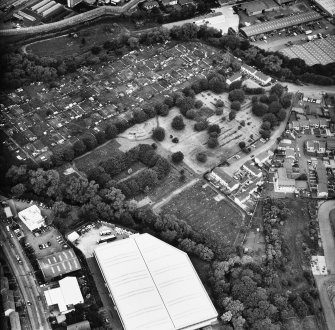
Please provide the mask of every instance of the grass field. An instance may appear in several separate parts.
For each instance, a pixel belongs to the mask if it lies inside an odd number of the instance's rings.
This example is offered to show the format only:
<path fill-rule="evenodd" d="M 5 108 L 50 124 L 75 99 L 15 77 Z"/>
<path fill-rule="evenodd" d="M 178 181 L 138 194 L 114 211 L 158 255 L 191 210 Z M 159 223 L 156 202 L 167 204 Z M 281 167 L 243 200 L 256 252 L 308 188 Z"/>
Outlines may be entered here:
<path fill-rule="evenodd" d="M 106 160 L 111 157 L 112 153 L 119 149 L 120 146 L 118 142 L 114 139 L 87 153 L 81 157 L 77 158 L 74 162 L 78 170 L 86 172 L 90 169 L 95 167 L 102 161 Z"/>
<path fill-rule="evenodd" d="M 200 232 L 211 232 L 211 234 L 227 244 L 233 244 L 243 222 L 244 217 L 242 213 L 232 205 L 230 201 L 224 200 L 217 201 L 215 198 L 219 195 L 204 181 L 199 181 L 199 182 L 179 194 L 161 208 L 162 213 L 166 213 L 175 214 L 177 217 L 186 221 L 196 230 Z"/>

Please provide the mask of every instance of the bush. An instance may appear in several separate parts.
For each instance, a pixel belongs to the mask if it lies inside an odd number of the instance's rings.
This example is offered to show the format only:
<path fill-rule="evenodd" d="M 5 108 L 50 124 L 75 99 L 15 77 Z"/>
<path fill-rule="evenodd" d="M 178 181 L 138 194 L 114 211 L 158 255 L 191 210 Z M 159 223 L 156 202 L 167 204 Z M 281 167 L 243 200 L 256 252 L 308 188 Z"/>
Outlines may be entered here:
<path fill-rule="evenodd" d="M 244 141 L 240 141 L 242 142 L 239 142 L 239 146 L 242 150 L 243 149 L 246 147 L 246 143 Z"/>
<path fill-rule="evenodd" d="M 194 129 L 194 130 L 200 132 L 198 131 L 202 131 L 205 130 L 208 126 L 208 125 L 207 121 L 203 120 L 204 121 L 200 121 L 196 123 L 195 122 Z"/>
<path fill-rule="evenodd" d="M 207 155 L 205 153 L 201 152 L 197 154 L 196 158 L 199 162 L 204 163 L 207 161 Z"/>
<path fill-rule="evenodd" d="M 211 148 L 212 148 L 212 149 L 217 147 L 219 143 L 218 144 L 218 139 L 213 137 L 210 137 L 207 143 L 208 147 Z"/>
<path fill-rule="evenodd" d="M 235 119 L 236 115 L 236 111 L 231 111 L 229 114 L 229 120 L 231 120 Z"/>
<path fill-rule="evenodd" d="M 220 99 L 216 101 L 216 107 L 224 107 L 224 102 Z"/>
<path fill-rule="evenodd" d="M 215 114 L 219 116 L 223 114 L 223 109 L 221 108 L 216 108 L 215 113 Z"/>
<path fill-rule="evenodd" d="M 152 136 L 153 139 L 159 141 L 163 141 L 165 138 L 165 132 L 164 128 L 160 127 L 158 127 L 154 129 Z"/>
<path fill-rule="evenodd" d="M 197 113 L 196 110 L 192 109 L 190 111 L 189 109 L 186 113 L 186 118 L 193 120 L 196 116 Z"/>
<path fill-rule="evenodd" d="M 268 111 L 268 107 L 267 105 L 263 103 L 258 103 L 258 102 L 253 104 L 252 109 L 253 114 L 259 117 L 261 117 L 267 113 Z"/>
<path fill-rule="evenodd" d="M 238 101 L 233 101 L 231 104 L 231 109 L 237 111 L 239 111 L 241 107 L 241 103 Z"/>
<path fill-rule="evenodd" d="M 211 124 L 208 128 L 208 132 L 209 134 L 213 132 L 217 133 L 218 134 L 222 133 L 221 132 L 221 130 L 219 126 L 220 125 L 214 124 L 212 126 Z"/>
<path fill-rule="evenodd" d="M 231 102 L 236 101 L 238 101 L 242 103 L 243 102 L 245 98 L 245 94 L 243 90 L 239 89 L 236 89 L 230 92 L 228 97 Z"/>
<path fill-rule="evenodd" d="M 173 162 L 173 163 L 177 164 L 183 161 L 184 157 L 184 154 L 180 151 L 173 153 L 171 157 L 171 158 Z"/>
<path fill-rule="evenodd" d="M 200 100 L 196 100 L 194 104 L 194 107 L 197 109 L 199 109 L 203 106 L 203 102 Z"/>
<path fill-rule="evenodd" d="M 180 115 L 176 116 L 175 116 L 172 121 L 171 125 L 173 129 L 178 130 L 183 130 L 185 128 L 185 124 L 183 120 L 183 117 Z"/>

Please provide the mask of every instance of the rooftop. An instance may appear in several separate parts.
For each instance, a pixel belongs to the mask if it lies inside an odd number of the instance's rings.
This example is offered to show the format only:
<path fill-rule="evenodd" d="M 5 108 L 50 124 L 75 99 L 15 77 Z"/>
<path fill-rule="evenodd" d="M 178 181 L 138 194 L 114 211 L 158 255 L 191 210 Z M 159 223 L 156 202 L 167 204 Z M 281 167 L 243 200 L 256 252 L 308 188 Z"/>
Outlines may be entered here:
<path fill-rule="evenodd" d="M 63 251 L 55 253 L 37 260 L 45 279 L 49 280 L 58 276 L 75 271 L 81 269 L 79 261 L 73 250 L 74 249 L 68 249 Z"/>
<path fill-rule="evenodd" d="M 126 239 L 99 246 L 95 249 L 95 256 L 117 308 L 125 330 L 156 330 L 197 329 L 209 325 L 217 319 L 217 313 L 187 254 L 160 240 L 148 234 L 133 235 Z"/>
<path fill-rule="evenodd" d="M 19 217 L 28 228 L 31 232 L 32 231 L 39 228 L 45 224 L 44 219 L 39 208 L 35 205 L 33 205 L 18 213 Z"/>

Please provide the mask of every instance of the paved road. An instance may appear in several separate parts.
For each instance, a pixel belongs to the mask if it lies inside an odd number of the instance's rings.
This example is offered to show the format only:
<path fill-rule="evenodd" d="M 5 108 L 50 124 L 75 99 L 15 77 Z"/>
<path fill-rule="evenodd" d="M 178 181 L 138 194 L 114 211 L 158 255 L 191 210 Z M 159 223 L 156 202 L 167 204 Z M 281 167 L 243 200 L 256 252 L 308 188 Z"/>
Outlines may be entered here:
<path fill-rule="evenodd" d="M 33 330 L 47 330 L 51 329 L 46 318 L 44 307 L 41 301 L 37 300 L 37 296 L 41 294 L 38 286 L 29 263 L 27 260 L 15 235 L 11 238 L 9 233 L 4 229 L 4 224 L 0 224 L 0 233 L 3 249 L 16 279 L 25 302 L 29 301 L 33 304 L 27 307 L 27 311 L 31 325 Z M 16 254 L 19 255 L 23 263 L 19 265 L 16 259 Z M 14 247 L 9 246 L 12 243 Z"/>
<path fill-rule="evenodd" d="M 321 236 L 327 267 L 330 274 L 335 274 L 335 245 L 334 238 L 329 219 L 329 214 L 332 209 L 335 209 L 335 200 L 330 200 L 332 201 L 327 201 L 323 203 L 322 202 L 320 207 L 319 205 L 318 216 Z"/>
<path fill-rule="evenodd" d="M 335 280 L 335 275 L 330 275 L 326 276 L 318 275 L 319 276 L 314 276 L 319 293 L 319 295 L 324 314 L 325 317 L 328 330 L 334 330 L 335 328 L 335 319 L 334 310 L 331 303 L 327 292 L 325 283 L 332 279 Z"/>

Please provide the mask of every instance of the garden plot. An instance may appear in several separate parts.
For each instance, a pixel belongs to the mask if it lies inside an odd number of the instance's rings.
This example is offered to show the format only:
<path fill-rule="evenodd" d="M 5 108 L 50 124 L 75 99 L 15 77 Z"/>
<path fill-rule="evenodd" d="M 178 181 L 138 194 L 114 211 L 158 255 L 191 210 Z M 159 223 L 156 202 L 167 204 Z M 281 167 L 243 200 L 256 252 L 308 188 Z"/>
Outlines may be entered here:
<path fill-rule="evenodd" d="M 162 214 L 174 214 L 179 218 L 184 220 L 190 224 L 196 231 L 209 233 L 217 238 L 221 241 L 227 244 L 233 244 L 243 223 L 244 215 L 229 200 L 225 199 L 219 201 L 215 198 L 218 194 L 208 184 L 203 181 L 200 181 L 189 188 L 184 190 L 161 208 Z"/>

